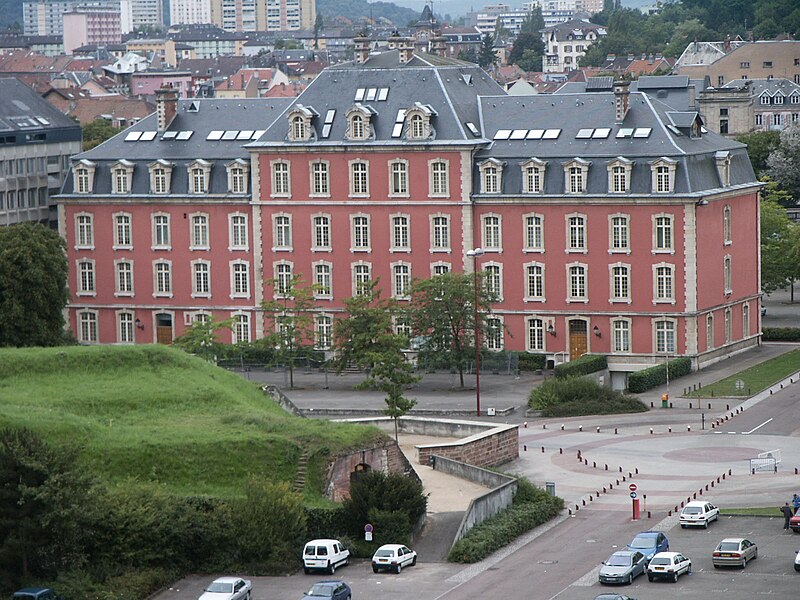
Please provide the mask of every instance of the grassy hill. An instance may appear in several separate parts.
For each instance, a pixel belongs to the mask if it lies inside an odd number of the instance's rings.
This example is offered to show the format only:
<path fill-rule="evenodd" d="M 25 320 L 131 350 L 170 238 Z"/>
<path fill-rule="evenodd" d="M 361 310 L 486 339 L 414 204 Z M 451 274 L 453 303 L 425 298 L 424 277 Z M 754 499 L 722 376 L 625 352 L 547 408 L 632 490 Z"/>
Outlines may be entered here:
<path fill-rule="evenodd" d="M 0 349 L 0 427 L 25 425 L 53 444 L 75 443 L 82 447 L 81 458 L 94 475 L 110 484 L 147 485 L 157 484 L 175 495 L 208 495 L 223 498 L 240 497 L 244 483 L 250 474 L 292 482 L 304 447 L 311 454 L 305 496 L 310 504 L 322 503 L 321 488 L 328 457 L 347 448 L 360 446 L 383 436 L 377 429 L 299 418 L 286 414 L 252 383 L 180 351 L 162 346 L 112 347 L 77 347 L 45 349 Z"/>

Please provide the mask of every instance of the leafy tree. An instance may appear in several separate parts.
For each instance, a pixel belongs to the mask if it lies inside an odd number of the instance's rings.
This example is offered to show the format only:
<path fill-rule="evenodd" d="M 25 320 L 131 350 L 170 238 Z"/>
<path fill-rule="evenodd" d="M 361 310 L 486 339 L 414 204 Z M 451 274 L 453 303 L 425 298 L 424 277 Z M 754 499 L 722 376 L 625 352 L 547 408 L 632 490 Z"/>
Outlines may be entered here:
<path fill-rule="evenodd" d="M 482 39 L 481 46 L 478 58 L 478 63 L 482 68 L 486 69 L 494 66 L 497 61 L 497 57 L 494 51 L 494 45 L 495 37 L 488 33 L 486 33 Z"/>
<path fill-rule="evenodd" d="M 770 177 L 792 196 L 794 203 L 800 201 L 800 125 L 794 124 L 780 131 L 780 142 L 777 148 L 768 156 L 767 163 Z"/>
<path fill-rule="evenodd" d="M 409 523 L 414 523 L 425 514 L 427 507 L 427 498 L 420 482 L 400 474 L 388 474 L 378 471 L 370 471 L 354 479 L 350 487 L 350 496 L 343 504 L 344 520 L 349 532 L 354 536 L 362 535 L 364 525 L 370 522 L 369 517 L 370 512 L 376 509 L 382 511 L 400 511 L 407 515 Z"/>
<path fill-rule="evenodd" d="M 314 48 L 317 49 L 318 47 L 318 41 L 320 32 L 324 29 L 324 23 L 323 16 L 321 12 L 317 12 L 314 25 Z"/>
<path fill-rule="evenodd" d="M 534 71 L 540 71 L 543 65 L 542 60 L 542 54 L 538 54 L 533 50 L 527 49 L 523 52 L 522 56 L 516 63 L 519 68 L 527 72 Z"/>
<path fill-rule="evenodd" d="M 233 325 L 233 319 L 214 321 L 209 319 L 195 321 L 185 332 L 183 335 L 175 339 L 173 344 L 188 353 L 199 356 L 207 360 L 211 360 L 214 358 L 219 342 L 217 333 L 223 329 L 231 329 Z"/>
<path fill-rule="evenodd" d="M 0 228 L 0 346 L 50 346 L 62 344 L 65 340 L 63 311 L 68 299 L 67 283 L 68 269 L 65 243 L 58 233 L 40 224 L 21 224 Z"/>
<path fill-rule="evenodd" d="M 761 253 L 761 288 L 767 293 L 783 288 L 793 283 L 794 279 L 800 276 L 800 265 L 798 261 L 800 249 L 800 227 L 791 223 L 783 205 L 789 195 L 778 187 L 777 183 L 768 179 L 762 193 L 760 213 Z"/>
<path fill-rule="evenodd" d="M 293 275 L 287 285 L 276 279 L 270 279 L 265 282 L 274 289 L 274 299 L 264 301 L 262 305 L 266 318 L 272 323 L 271 332 L 265 337 L 276 349 L 276 357 L 286 363 L 289 367 L 290 387 L 293 387 L 293 373 L 295 360 L 314 339 L 314 295 L 319 287 L 315 285 L 305 285 L 300 275 Z"/>
<path fill-rule="evenodd" d="M 767 161 L 768 157 L 778 146 L 780 142 L 780 131 L 761 131 L 737 136 L 736 140 L 746 145 L 748 154 L 754 170 L 757 176 L 764 172 L 768 168 Z"/>
<path fill-rule="evenodd" d="M 91 481 L 77 465 L 77 450 L 52 448 L 29 429 L 6 428 L 0 431 L 0 581 L 27 580 L 32 576 L 41 577 L 53 576 L 59 568 L 80 560 L 80 543 L 82 515 L 88 500 Z"/>
<path fill-rule="evenodd" d="M 534 12 L 530 13 L 523 24 L 521 30 L 514 43 L 508 59 L 510 64 L 518 64 L 523 57 L 526 51 L 531 51 L 535 54 L 540 56 L 544 54 L 545 47 L 539 30 L 544 29 L 544 21 L 541 15 L 541 9 L 537 8 Z"/>
<path fill-rule="evenodd" d="M 464 388 L 464 366 L 475 353 L 475 280 L 473 274 L 463 273 L 446 273 L 427 280 L 416 281 L 412 284 L 411 295 L 412 300 L 409 315 L 412 332 L 421 339 L 420 358 L 432 355 L 446 358 L 452 368 L 458 369 L 460 386 Z M 482 283 L 483 279 L 482 274 L 477 275 L 479 320 L 477 326 L 484 340 L 486 330 L 486 315 L 490 312 L 493 296 Z"/>
<path fill-rule="evenodd" d="M 113 126 L 108 120 L 101 118 L 97 118 L 82 127 L 83 141 L 83 150 L 86 151 L 95 147 L 122 131 L 122 129 Z"/>
<path fill-rule="evenodd" d="M 457 56 L 458 59 L 464 61 L 473 63 L 477 63 L 478 61 L 477 55 L 474 49 L 471 48 L 467 50 L 460 50 Z"/>

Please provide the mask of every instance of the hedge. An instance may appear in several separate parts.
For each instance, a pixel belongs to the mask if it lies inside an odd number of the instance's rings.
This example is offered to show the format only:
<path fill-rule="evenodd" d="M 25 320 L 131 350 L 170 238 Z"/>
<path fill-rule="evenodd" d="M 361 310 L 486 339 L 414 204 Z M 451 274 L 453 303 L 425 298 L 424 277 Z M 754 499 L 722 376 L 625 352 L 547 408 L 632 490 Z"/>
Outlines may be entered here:
<path fill-rule="evenodd" d="M 607 359 L 605 355 L 587 354 L 576 359 L 566 363 L 560 364 L 555 367 L 555 376 L 560 379 L 590 374 L 607 368 Z"/>
<path fill-rule="evenodd" d="M 667 370 L 666 365 L 660 364 L 630 374 L 628 378 L 628 390 L 632 393 L 640 393 L 659 386 L 666 383 L 667 379 Z M 691 373 L 692 369 L 691 359 L 687 358 L 679 358 L 669 361 L 669 376 L 671 380 Z"/>
<path fill-rule="evenodd" d="M 546 365 L 546 355 L 542 354 L 535 354 L 524 352 L 518 352 L 518 369 L 521 371 L 534 371 L 544 369 Z"/>
<path fill-rule="evenodd" d="M 648 409 L 641 401 L 632 396 L 624 395 L 607 387 L 600 385 L 590 378 L 572 377 L 565 379 L 550 378 L 532 390 L 529 396 L 529 404 L 532 409 L 542 411 L 542 415 L 546 417 L 562 417 L 573 416 L 643 412 Z"/>
<path fill-rule="evenodd" d="M 448 556 L 450 562 L 473 563 L 482 560 L 497 550 L 507 545 L 521 535 L 557 516 L 564 507 L 563 499 L 551 496 L 521 477 L 518 481 L 518 491 L 510 507 L 471 529 L 465 536 L 454 545 Z"/>
<path fill-rule="evenodd" d="M 794 328 L 787 327 L 783 328 L 763 328 L 762 333 L 762 341 L 791 341 L 795 342 L 800 341 L 800 328 Z"/>

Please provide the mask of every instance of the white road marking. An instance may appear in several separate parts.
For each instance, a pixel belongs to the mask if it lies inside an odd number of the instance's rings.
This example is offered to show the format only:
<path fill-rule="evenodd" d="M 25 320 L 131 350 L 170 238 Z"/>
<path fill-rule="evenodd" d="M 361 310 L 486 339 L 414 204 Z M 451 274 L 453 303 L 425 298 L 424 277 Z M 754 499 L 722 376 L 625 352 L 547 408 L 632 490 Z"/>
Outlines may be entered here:
<path fill-rule="evenodd" d="M 743 435 L 748 435 L 756 431 L 773 420 L 773 418 L 771 418 L 754 428 L 749 431 L 745 432 L 742 432 Z"/>

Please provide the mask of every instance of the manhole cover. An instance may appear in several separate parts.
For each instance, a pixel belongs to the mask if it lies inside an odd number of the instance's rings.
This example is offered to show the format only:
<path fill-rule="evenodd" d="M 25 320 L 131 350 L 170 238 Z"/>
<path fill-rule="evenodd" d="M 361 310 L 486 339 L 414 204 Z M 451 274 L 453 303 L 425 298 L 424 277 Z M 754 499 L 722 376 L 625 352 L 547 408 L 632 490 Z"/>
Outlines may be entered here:
<path fill-rule="evenodd" d="M 556 560 L 544 560 L 542 561 L 538 561 L 538 564 L 549 565 L 556 564 L 559 562 Z"/>
<path fill-rule="evenodd" d="M 736 390 L 742 390 L 745 388 L 745 384 L 743 380 L 739 379 L 737 379 L 734 384 Z"/>

